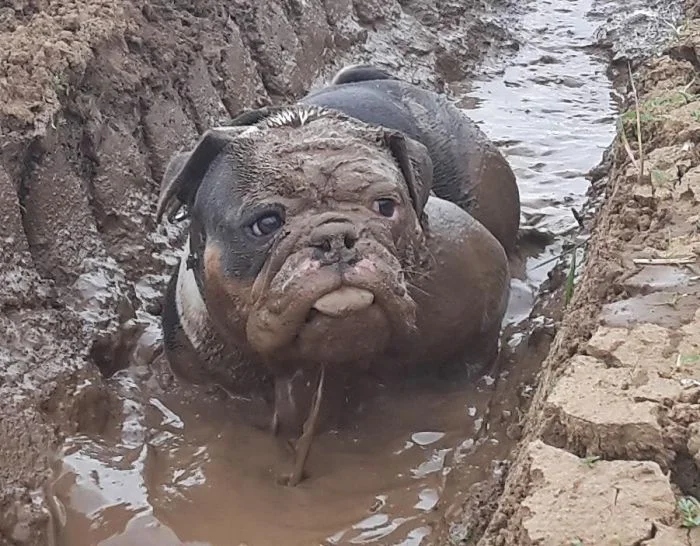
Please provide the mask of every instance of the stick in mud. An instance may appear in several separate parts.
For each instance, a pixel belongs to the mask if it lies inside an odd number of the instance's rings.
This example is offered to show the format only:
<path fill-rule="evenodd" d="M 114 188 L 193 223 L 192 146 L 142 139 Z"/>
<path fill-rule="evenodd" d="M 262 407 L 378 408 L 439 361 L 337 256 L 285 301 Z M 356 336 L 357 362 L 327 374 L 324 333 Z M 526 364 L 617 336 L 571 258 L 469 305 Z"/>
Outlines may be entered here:
<path fill-rule="evenodd" d="M 624 123 L 621 123 L 620 130 L 621 141 L 626 152 L 632 163 L 637 170 L 637 182 L 641 185 L 644 181 L 645 160 L 644 151 L 644 147 L 641 130 L 641 120 L 639 96 L 637 90 L 630 62 L 627 62 L 630 82 L 633 94 L 635 109 L 636 131 L 637 140 L 639 155 L 639 161 L 635 158 L 634 153 L 628 140 L 625 132 Z M 651 185 L 652 195 L 656 192 L 652 182 L 651 178 L 649 178 Z"/>
<path fill-rule="evenodd" d="M 299 484 L 304 478 L 304 468 L 309 455 L 315 431 L 317 427 L 321 404 L 322 402 L 325 377 L 325 366 L 321 366 L 318 384 L 313 400 L 311 409 L 308 417 L 303 426 L 303 432 L 296 442 L 294 447 L 295 453 L 294 467 L 292 473 L 288 476 L 284 477 L 285 484 L 293 487 Z"/>
<path fill-rule="evenodd" d="M 636 258 L 632 260 L 635 265 L 690 265 L 695 263 L 697 259 L 692 256 L 686 256 L 684 257 L 658 258 Z"/>

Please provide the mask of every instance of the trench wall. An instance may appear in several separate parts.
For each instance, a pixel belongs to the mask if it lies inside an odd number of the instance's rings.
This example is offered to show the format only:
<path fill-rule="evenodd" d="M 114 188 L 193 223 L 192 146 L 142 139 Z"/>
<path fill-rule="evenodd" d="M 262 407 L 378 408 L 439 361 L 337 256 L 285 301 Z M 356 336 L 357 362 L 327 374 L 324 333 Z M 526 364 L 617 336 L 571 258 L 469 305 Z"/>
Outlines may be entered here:
<path fill-rule="evenodd" d="M 101 431 L 117 408 L 100 379 L 129 364 L 147 364 L 160 349 L 154 330 L 167 271 L 177 261 L 172 249 L 179 236 L 177 229 L 155 225 L 153 219 L 160 178 L 170 154 L 192 142 L 200 132 L 246 109 L 296 99 L 345 60 L 379 62 L 403 78 L 439 89 L 446 80 L 464 77 L 505 33 L 475 16 L 504 2 L 405 0 L 118 0 L 13 0 L 0 6 L 0 307 L 0 544 L 47 544 L 52 523 L 42 490 L 56 449 L 66 434 Z"/>
<path fill-rule="evenodd" d="M 628 84 L 625 110 L 617 137 L 603 165 L 593 173 L 592 196 L 600 208 L 591 225 L 592 232 L 582 273 L 540 376 L 540 386 L 524 422 L 525 434 L 488 527 L 478 542 L 480 546 L 580 545 L 605 544 L 661 546 L 695 546 L 700 544 L 700 526 L 690 524 L 680 508 L 687 497 L 700 497 L 700 122 L 700 3 L 687 2 L 688 19 L 665 50 L 636 69 L 633 78 L 638 97 Z M 616 68 L 626 74 L 626 64 Z"/>

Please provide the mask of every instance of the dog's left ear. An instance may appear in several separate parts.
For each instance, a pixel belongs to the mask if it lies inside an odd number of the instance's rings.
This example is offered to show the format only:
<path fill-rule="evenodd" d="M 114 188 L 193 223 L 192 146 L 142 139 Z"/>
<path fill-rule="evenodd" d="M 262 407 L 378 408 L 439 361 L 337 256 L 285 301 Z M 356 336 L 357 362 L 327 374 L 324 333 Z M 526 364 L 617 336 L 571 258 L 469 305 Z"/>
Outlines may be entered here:
<path fill-rule="evenodd" d="M 433 165 L 427 149 L 424 145 L 395 131 L 387 131 L 384 135 L 385 140 L 400 169 L 406 182 L 413 206 L 419 218 L 421 217 L 432 188 L 433 180 Z"/>
<path fill-rule="evenodd" d="M 161 189 L 157 207 L 156 220 L 159 223 L 165 214 L 171 221 L 183 205 L 190 207 L 194 202 L 197 191 L 210 165 L 227 144 L 246 131 L 255 129 L 248 126 L 236 126 L 234 127 L 220 127 L 206 131 L 191 151 L 178 153 L 171 158 L 165 170 L 161 184 Z"/>

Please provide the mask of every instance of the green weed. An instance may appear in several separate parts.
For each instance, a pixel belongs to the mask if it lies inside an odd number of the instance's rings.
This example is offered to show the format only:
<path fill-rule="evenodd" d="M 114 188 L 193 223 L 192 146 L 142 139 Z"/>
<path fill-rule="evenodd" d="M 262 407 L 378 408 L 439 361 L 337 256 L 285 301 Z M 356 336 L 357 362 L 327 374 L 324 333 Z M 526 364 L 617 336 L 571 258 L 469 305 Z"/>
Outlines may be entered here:
<path fill-rule="evenodd" d="M 635 107 L 624 113 L 620 118 L 622 127 L 627 137 L 633 140 L 638 138 L 638 131 L 642 125 L 649 126 L 656 122 L 661 121 L 668 112 L 700 99 L 700 95 L 688 93 L 684 90 L 677 90 L 667 95 L 646 100 L 640 104 L 635 103 Z M 700 121 L 700 111 L 695 111 L 690 114 L 695 119 Z"/>
<path fill-rule="evenodd" d="M 665 171 L 656 169 L 652 169 L 650 174 L 652 183 L 655 186 L 665 186 L 673 184 L 675 181 L 672 175 Z"/>
<path fill-rule="evenodd" d="M 567 306 L 571 300 L 573 296 L 574 290 L 574 285 L 576 273 L 576 253 L 574 252 L 571 258 L 571 265 L 568 272 L 566 280 L 564 305 Z"/>
<path fill-rule="evenodd" d="M 678 509 L 682 517 L 682 527 L 689 528 L 696 528 L 700 527 L 700 502 L 695 497 L 689 496 L 678 500 Z"/>
<path fill-rule="evenodd" d="M 589 468 L 593 468 L 593 467 L 597 462 L 601 460 L 601 456 L 591 456 L 582 459 L 582 463 L 589 467 Z"/>
<path fill-rule="evenodd" d="M 679 358 L 679 363 L 683 365 L 689 365 L 696 364 L 700 363 L 700 354 L 690 354 L 692 355 L 687 355 L 681 356 L 680 360 Z"/>

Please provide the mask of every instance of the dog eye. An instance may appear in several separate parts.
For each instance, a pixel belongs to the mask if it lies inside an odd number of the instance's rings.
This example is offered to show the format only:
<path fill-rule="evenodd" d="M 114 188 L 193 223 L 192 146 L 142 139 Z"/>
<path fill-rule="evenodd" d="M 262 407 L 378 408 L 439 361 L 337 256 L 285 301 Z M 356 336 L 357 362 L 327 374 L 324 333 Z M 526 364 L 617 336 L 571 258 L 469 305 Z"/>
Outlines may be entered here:
<path fill-rule="evenodd" d="M 385 217 L 390 218 L 394 217 L 397 209 L 397 204 L 393 199 L 384 198 L 374 201 L 373 206 L 373 210 L 379 214 Z"/>
<path fill-rule="evenodd" d="M 275 212 L 271 212 L 259 217 L 255 222 L 251 224 L 250 228 L 253 234 L 257 237 L 261 237 L 270 235 L 281 228 L 284 222 L 281 216 Z"/>

